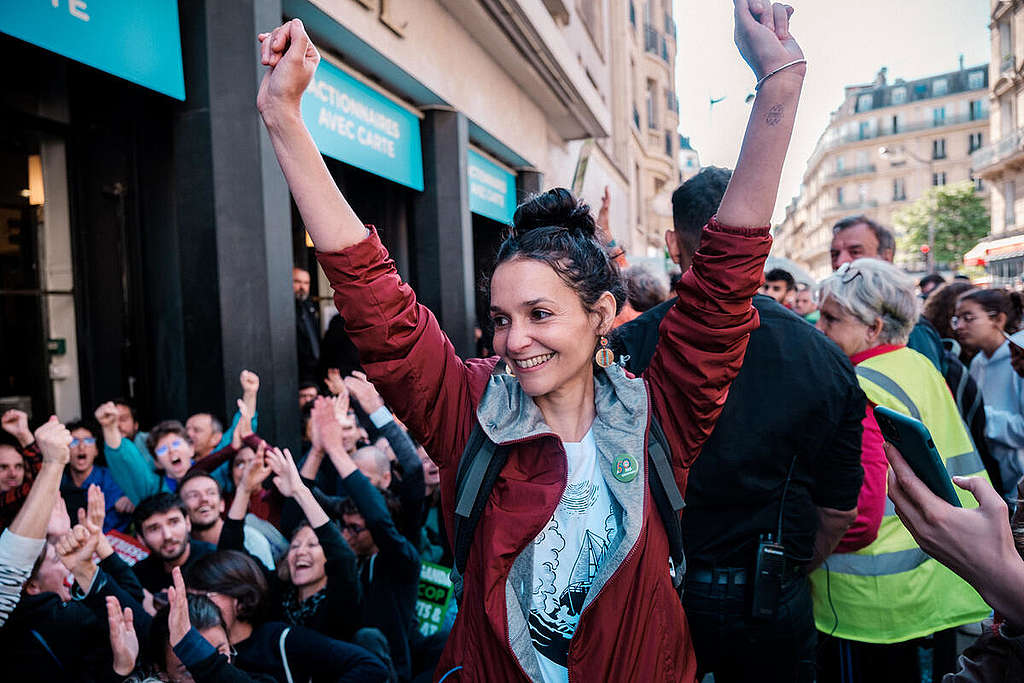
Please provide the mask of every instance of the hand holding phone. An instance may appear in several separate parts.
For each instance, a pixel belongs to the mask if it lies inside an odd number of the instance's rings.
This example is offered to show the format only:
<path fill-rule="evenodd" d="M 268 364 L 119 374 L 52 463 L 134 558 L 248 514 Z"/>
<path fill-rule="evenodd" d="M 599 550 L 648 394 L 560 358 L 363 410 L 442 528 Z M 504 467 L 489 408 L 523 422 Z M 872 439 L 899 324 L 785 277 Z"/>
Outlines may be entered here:
<path fill-rule="evenodd" d="M 919 420 L 910 417 L 884 406 L 877 406 L 874 410 L 874 415 L 885 440 L 897 448 L 918 478 L 935 494 L 953 506 L 962 507 L 949 475 L 935 446 L 927 427 Z"/>

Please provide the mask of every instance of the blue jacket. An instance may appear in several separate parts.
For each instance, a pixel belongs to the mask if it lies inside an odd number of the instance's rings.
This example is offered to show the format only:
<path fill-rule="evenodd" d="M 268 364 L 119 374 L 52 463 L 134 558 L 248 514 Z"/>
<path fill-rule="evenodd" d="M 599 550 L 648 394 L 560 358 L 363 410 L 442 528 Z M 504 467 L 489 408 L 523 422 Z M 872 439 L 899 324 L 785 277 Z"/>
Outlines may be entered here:
<path fill-rule="evenodd" d="M 1024 381 L 1013 369 L 1011 365 L 1009 342 L 1004 342 L 990 358 L 982 352 L 976 355 L 970 364 L 970 374 L 980 387 L 985 403 L 986 425 L 985 433 L 992 455 L 999 463 L 1005 495 L 1016 498 L 1016 485 L 1024 474 Z M 1024 332 L 1017 332 L 1012 338 L 1024 344 Z"/>

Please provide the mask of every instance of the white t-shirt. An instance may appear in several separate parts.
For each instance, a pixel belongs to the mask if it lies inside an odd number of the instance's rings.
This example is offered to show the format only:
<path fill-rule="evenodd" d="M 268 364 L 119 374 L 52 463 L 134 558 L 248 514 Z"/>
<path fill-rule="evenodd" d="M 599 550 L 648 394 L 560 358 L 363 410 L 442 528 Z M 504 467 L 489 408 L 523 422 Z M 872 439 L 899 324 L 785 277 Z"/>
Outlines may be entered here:
<path fill-rule="evenodd" d="M 566 489 L 551 519 L 534 541 L 533 589 L 529 628 L 545 683 L 567 683 L 567 652 L 585 599 L 595 575 L 619 531 L 614 500 L 600 470 L 598 454 L 592 431 L 588 432 L 580 443 L 564 443 L 568 464 L 568 477 Z"/>

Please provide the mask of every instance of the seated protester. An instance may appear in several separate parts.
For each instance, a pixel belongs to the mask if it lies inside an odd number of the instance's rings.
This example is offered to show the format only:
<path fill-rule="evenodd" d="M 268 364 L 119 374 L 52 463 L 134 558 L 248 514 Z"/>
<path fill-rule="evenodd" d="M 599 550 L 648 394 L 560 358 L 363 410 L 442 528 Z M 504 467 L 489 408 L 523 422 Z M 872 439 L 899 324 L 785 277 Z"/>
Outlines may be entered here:
<path fill-rule="evenodd" d="M 96 409 L 96 417 L 102 428 L 105 443 L 104 454 L 113 475 L 133 503 L 162 491 L 175 492 L 178 482 L 191 468 L 197 451 L 187 428 L 175 420 L 166 420 L 156 425 L 147 437 L 147 448 L 155 457 L 158 469 L 154 470 L 152 464 L 130 440 L 122 438 L 118 424 L 118 411 L 113 402 L 107 402 Z M 205 450 L 210 437 L 201 427 L 204 423 L 193 421 L 192 434 L 201 439 L 200 457 L 221 458 L 220 463 L 230 458 L 240 445 L 234 439 L 235 427 L 240 417 L 237 413 L 231 427 L 221 439 L 222 445 L 212 454 Z M 256 391 L 259 378 L 247 371 L 242 372 L 243 400 L 255 414 Z M 226 468 L 212 472 L 224 489 L 231 483 Z"/>
<path fill-rule="evenodd" d="M 111 647 L 114 657 L 113 669 L 119 676 L 126 677 L 135 672 L 137 678 L 147 674 L 172 683 L 213 682 L 247 683 L 253 681 L 274 682 L 274 678 L 264 675 L 250 675 L 231 665 L 231 660 L 234 655 L 219 609 L 207 596 L 197 593 L 187 594 L 179 569 L 173 572 L 174 586 L 168 589 L 169 604 L 160 609 L 154 617 L 147 634 L 143 666 L 136 666 L 139 655 L 139 639 L 134 637 L 133 616 L 127 607 L 123 611 L 115 598 L 107 598 L 107 605 Z"/>
<path fill-rule="evenodd" d="M 37 560 L 45 548 L 48 528 L 55 509 L 60 509 L 66 519 L 66 509 L 57 505 L 62 503 L 59 493 L 59 483 L 69 456 L 70 432 L 53 418 L 37 430 L 35 441 L 41 445 L 42 462 L 32 487 L 32 493 L 26 499 L 11 524 L 0 534 L 0 627 L 4 626 L 9 616 L 20 600 L 23 588 L 33 571 Z M 69 521 L 63 525 L 69 531 Z"/>
<path fill-rule="evenodd" d="M 332 423 L 333 415 L 326 400 L 318 399 L 313 413 L 314 429 L 318 432 L 324 448 L 337 470 L 350 497 L 342 507 L 344 525 L 341 533 L 359 559 L 359 572 L 363 593 L 363 622 L 366 626 L 378 628 L 387 638 L 394 667 L 400 679 L 409 680 L 419 672 L 413 670 L 411 641 L 418 639 L 415 611 L 419 582 L 420 560 L 415 548 L 396 528 L 383 495 L 360 470 L 355 461 L 344 449 L 339 431 Z M 357 451 L 357 460 L 364 462 L 375 460 L 379 451 L 371 446 Z"/>
<path fill-rule="evenodd" d="M 112 529 L 125 532 L 131 520 L 130 514 L 135 509 L 132 503 L 122 490 L 106 467 L 94 464 L 99 452 L 94 429 L 85 422 L 77 422 L 67 425 L 72 435 L 70 447 L 70 459 L 61 483 L 61 494 L 65 501 L 70 515 L 77 520 L 77 511 L 86 507 L 87 492 L 91 485 L 97 485 L 103 492 L 107 507 L 103 530 L 105 534 Z"/>
<path fill-rule="evenodd" d="M 422 509 L 422 524 L 417 545 L 421 560 L 450 567 L 454 562 L 446 535 L 443 516 L 440 505 L 440 471 L 422 445 L 417 447 L 417 452 L 422 464 L 425 489 L 425 496 Z"/>
<path fill-rule="evenodd" d="M 0 494 L 21 487 L 25 480 L 26 472 L 24 458 L 18 448 L 7 443 L 0 442 Z"/>
<path fill-rule="evenodd" d="M 269 674 L 280 683 L 291 681 L 335 682 L 348 681 L 384 681 L 386 669 L 378 659 L 358 646 L 332 639 L 303 626 L 291 626 L 278 621 L 266 621 L 268 589 L 264 575 L 256 561 L 243 552 L 227 550 L 204 556 L 186 572 L 186 584 L 191 589 L 208 595 L 218 607 L 227 630 L 228 639 L 237 652 L 231 663 L 245 672 Z M 186 652 L 175 651 L 187 659 Z"/>
<path fill-rule="evenodd" d="M 304 519 L 291 534 L 291 543 L 286 557 L 281 560 L 278 573 L 266 572 L 268 590 L 266 602 L 269 618 L 289 624 L 311 628 L 329 637 L 349 641 L 361 626 L 361 592 L 357 572 L 355 556 L 330 518 L 301 479 L 288 451 L 268 450 L 265 462 L 262 447 L 255 460 L 249 464 L 241 480 L 224 526 L 221 548 L 241 550 L 239 530 L 249 500 L 248 491 L 259 488 L 273 470 L 276 474 L 273 485 L 301 509 Z"/>
<path fill-rule="evenodd" d="M 27 414 L 19 410 L 11 409 L 5 412 L 0 422 L 4 431 L 16 439 L 20 448 L 17 458 L 7 449 L 0 445 L 0 456 L 8 465 L 4 478 L 8 484 L 0 485 L 0 529 L 6 528 L 12 521 L 30 492 L 33 478 L 40 468 L 43 461 L 42 455 L 34 441 L 33 435 L 28 426 Z"/>
<path fill-rule="evenodd" d="M 191 525 L 185 505 L 177 495 L 163 492 L 142 500 L 135 510 L 133 518 L 137 534 L 149 549 L 150 555 L 133 566 L 134 573 L 144 588 L 154 594 L 164 590 L 171 585 L 171 572 L 174 567 L 181 567 L 186 569 L 202 557 L 215 551 L 217 546 L 190 538 Z"/>
<path fill-rule="evenodd" d="M 208 473 L 201 471 L 191 471 L 185 477 L 179 486 L 178 494 L 186 508 L 191 526 L 191 536 L 196 539 L 216 546 L 220 541 L 225 522 L 222 518 L 226 509 L 225 503 L 219 483 Z M 257 559 L 269 570 L 274 570 L 276 565 L 272 546 L 265 536 L 256 528 L 244 523 L 244 549 Z"/>
<path fill-rule="evenodd" d="M 136 407 L 124 398 L 114 398 L 113 402 L 118 411 L 117 426 L 123 438 L 131 440 L 138 450 L 147 457 L 152 468 L 157 469 L 157 464 L 155 458 L 149 450 L 147 445 L 148 433 L 140 429 Z"/>
<path fill-rule="evenodd" d="M 143 623 L 149 620 L 141 605 L 142 590 L 128 566 L 114 552 L 101 531 L 105 504 L 98 487 L 91 487 L 89 496 L 88 513 L 80 516 L 81 522 L 59 540 L 56 545 L 47 544 L 25 586 L 21 601 L 8 620 L 0 643 L 5 679 L 19 681 L 51 681 L 58 680 L 101 681 L 107 679 L 111 664 L 111 655 L 108 644 L 105 597 L 114 595 L 121 602 L 132 607 Z M 101 558 L 99 565 L 93 562 L 93 553 Z M 68 587 L 69 573 L 74 582 Z"/>
<path fill-rule="evenodd" d="M 390 464 L 388 464 L 388 483 L 370 481 L 381 490 L 391 490 L 398 498 L 402 506 L 403 514 L 401 519 L 396 521 L 402 534 L 414 544 L 418 542 L 423 519 L 423 509 L 426 493 L 423 475 L 423 466 L 413 441 L 404 428 L 398 424 L 375 388 L 362 372 L 354 371 L 351 376 L 344 378 L 345 387 L 389 446 L 397 466 L 397 478 L 390 477 Z M 382 468 L 378 462 L 378 470 Z M 390 463 L 390 457 L 385 459 Z"/>

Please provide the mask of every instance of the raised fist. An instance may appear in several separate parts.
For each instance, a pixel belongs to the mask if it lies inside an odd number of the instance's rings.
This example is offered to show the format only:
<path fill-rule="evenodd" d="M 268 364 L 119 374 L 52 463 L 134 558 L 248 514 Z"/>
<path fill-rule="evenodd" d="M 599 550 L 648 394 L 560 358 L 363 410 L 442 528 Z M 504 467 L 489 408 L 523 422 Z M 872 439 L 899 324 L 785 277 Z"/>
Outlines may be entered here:
<path fill-rule="evenodd" d="M 100 405 L 96 410 L 94 414 L 101 427 L 107 428 L 108 427 L 116 426 L 118 418 L 118 411 L 116 406 L 111 400 Z"/>
<path fill-rule="evenodd" d="M 261 63 L 269 67 L 263 76 L 257 96 L 257 108 L 265 118 L 279 109 L 298 111 L 302 95 L 312 78 L 320 61 L 320 55 L 306 33 L 301 20 L 293 19 L 268 33 L 259 33 Z"/>
<path fill-rule="evenodd" d="M 369 382 L 364 373 L 355 370 L 350 376 L 344 379 L 344 383 L 351 396 L 355 397 L 363 411 L 369 414 L 384 406 L 384 402 L 377 391 L 373 384 Z"/>
<path fill-rule="evenodd" d="M 255 394 L 258 392 L 260 385 L 260 380 L 257 374 L 248 370 L 242 370 L 240 377 L 240 382 L 243 394 Z"/>
<path fill-rule="evenodd" d="M 49 420 L 37 429 L 35 433 L 35 440 L 42 454 L 44 463 L 54 463 L 62 466 L 68 463 L 70 455 L 70 443 L 72 439 L 71 433 L 63 424 L 59 422 L 56 416 L 52 416 Z"/>
<path fill-rule="evenodd" d="M 4 413 L 0 421 L 0 426 L 7 432 L 16 438 L 23 447 L 32 442 L 32 433 L 29 427 L 27 414 L 23 411 L 15 409 L 10 409 Z"/>

